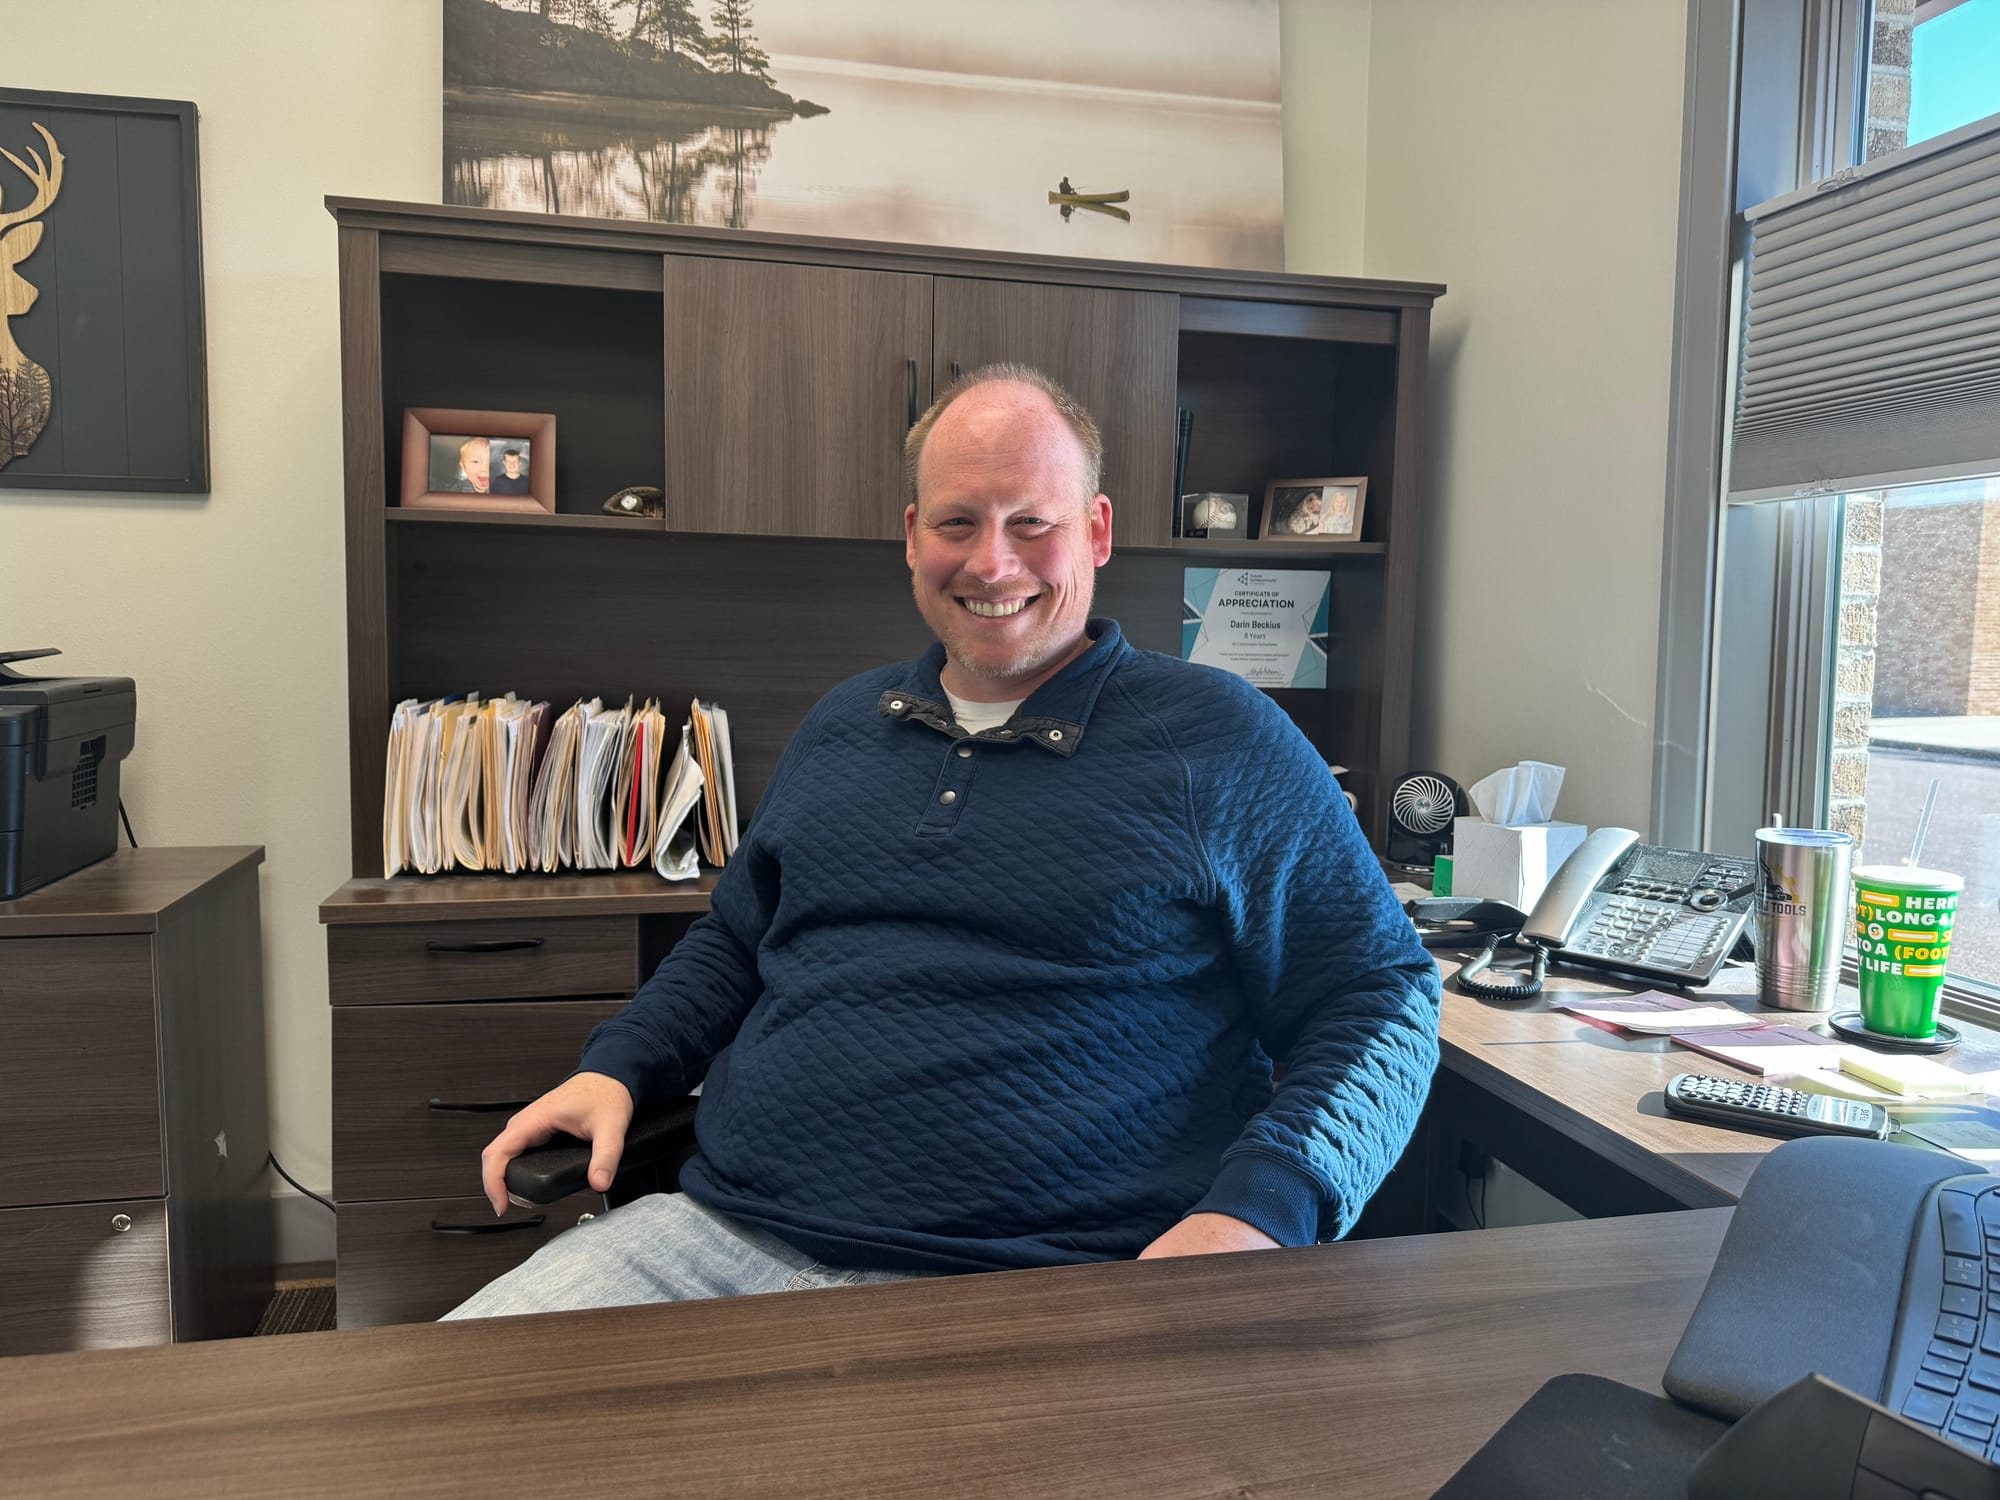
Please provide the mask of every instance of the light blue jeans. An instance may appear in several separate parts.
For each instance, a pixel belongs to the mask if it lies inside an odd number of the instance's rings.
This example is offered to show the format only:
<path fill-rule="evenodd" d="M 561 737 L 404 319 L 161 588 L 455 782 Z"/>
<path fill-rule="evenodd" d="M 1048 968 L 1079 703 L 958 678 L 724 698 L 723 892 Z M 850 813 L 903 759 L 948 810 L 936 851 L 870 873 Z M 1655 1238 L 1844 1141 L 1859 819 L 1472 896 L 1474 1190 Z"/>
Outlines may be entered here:
<path fill-rule="evenodd" d="M 562 1233 L 523 1264 L 495 1280 L 445 1316 L 445 1320 L 502 1316 L 897 1281 L 942 1273 L 850 1269 L 822 1264 L 776 1237 L 724 1216 L 681 1193 L 652 1195 L 632 1201 Z"/>

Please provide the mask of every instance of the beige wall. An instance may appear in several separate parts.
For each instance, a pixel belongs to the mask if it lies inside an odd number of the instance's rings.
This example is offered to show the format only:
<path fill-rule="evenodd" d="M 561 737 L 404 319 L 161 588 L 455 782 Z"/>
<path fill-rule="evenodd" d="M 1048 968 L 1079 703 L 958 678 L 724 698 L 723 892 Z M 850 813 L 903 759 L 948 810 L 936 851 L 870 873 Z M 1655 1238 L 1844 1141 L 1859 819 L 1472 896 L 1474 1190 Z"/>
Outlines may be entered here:
<path fill-rule="evenodd" d="M 1396 0 L 1374 6 L 1371 19 L 1364 274 L 1447 283 L 1434 317 L 1413 754 L 1466 782 L 1527 757 L 1569 767 L 1558 816 L 1646 829 L 1649 799 L 1687 0 L 1578 4 L 1571 0 Z"/>
<path fill-rule="evenodd" d="M 139 838 L 147 844 L 262 843 L 266 986 L 274 1149 L 291 1173 L 318 1189 L 329 1183 L 329 1030 L 318 902 L 347 875 L 344 592 L 334 225 L 320 202 L 329 193 L 437 201 L 440 169 L 440 42 L 437 0 L 366 0 L 276 5 L 264 0 L 97 0 L 88 6 L 11 4 L 0 28 L 0 86 L 195 100 L 200 132 L 213 492 L 208 498 L 146 499 L 0 491 L 0 642 L 64 649 L 50 670 L 125 675 L 137 680 L 136 750 L 125 766 L 122 791 Z"/>
<path fill-rule="evenodd" d="M 1529 755 L 1572 767 L 1562 811 L 1594 822 L 1644 819 L 1648 787 L 1682 52 L 1683 0 L 1473 5 L 1456 0 L 1283 0 L 1287 249 L 1293 270 L 1446 281 L 1434 346 L 1417 742 L 1419 757 L 1466 778 Z M 343 591 L 334 236 L 324 193 L 436 201 L 439 182 L 439 27 L 436 0 L 355 0 L 276 7 L 251 0 L 101 0 L 90 7 L 12 7 L 0 60 L 0 85 L 191 99 L 200 104 L 214 493 L 204 500 L 152 500 L 0 493 L 0 643 L 63 646 L 60 668 L 138 679 L 138 744 L 123 783 L 138 834 L 150 844 L 262 842 L 274 1146 L 293 1174 L 317 1188 L 330 1182 L 327 1006 L 317 904 L 346 875 Z"/>
<path fill-rule="evenodd" d="M 1286 269 L 1295 272 L 1334 276 L 1362 276 L 1368 159 L 1369 65 L 1372 0 L 1281 0 L 1281 69 Z"/>

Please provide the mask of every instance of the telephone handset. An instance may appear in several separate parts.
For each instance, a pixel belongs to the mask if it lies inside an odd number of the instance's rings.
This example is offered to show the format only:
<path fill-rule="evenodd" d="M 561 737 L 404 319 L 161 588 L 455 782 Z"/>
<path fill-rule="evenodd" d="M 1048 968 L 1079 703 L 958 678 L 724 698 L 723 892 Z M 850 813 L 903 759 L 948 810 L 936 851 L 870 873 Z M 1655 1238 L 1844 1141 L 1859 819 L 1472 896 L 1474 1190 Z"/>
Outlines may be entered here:
<path fill-rule="evenodd" d="M 1728 955 L 1753 911 L 1756 883 L 1755 863 L 1745 858 L 1642 845 L 1633 830 L 1606 826 L 1591 833 L 1561 866 L 1522 927 L 1522 938 L 1542 948 L 1557 962 L 1614 970 L 1681 986 L 1707 983 Z"/>

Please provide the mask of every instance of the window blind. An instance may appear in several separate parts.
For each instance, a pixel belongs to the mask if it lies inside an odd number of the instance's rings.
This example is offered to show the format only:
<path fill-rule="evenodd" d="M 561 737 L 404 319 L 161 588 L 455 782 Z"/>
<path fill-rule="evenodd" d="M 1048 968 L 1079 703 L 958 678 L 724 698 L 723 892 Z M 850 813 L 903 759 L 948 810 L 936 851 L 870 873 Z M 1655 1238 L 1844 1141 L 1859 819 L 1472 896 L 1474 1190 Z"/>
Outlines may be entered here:
<path fill-rule="evenodd" d="M 1864 489 L 1920 473 L 2000 471 L 2000 114 L 1746 211 L 1752 230 L 1749 290 L 1729 472 L 1730 499 L 1755 500 L 1822 490 Z"/>

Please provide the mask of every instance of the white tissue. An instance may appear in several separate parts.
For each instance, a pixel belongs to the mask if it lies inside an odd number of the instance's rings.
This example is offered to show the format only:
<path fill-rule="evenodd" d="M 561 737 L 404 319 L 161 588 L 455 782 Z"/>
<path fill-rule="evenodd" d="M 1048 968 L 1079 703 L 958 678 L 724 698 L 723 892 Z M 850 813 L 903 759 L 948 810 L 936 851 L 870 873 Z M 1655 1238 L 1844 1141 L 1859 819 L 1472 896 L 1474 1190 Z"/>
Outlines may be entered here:
<path fill-rule="evenodd" d="M 1565 767 L 1534 761 L 1524 761 L 1515 766 L 1493 772 L 1469 788 L 1469 795 L 1479 812 L 1489 823 L 1512 827 L 1520 827 L 1551 822 L 1557 798 L 1565 773 Z"/>

